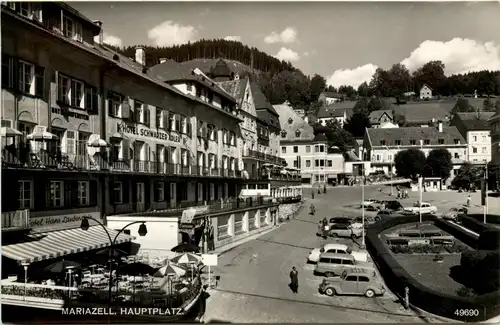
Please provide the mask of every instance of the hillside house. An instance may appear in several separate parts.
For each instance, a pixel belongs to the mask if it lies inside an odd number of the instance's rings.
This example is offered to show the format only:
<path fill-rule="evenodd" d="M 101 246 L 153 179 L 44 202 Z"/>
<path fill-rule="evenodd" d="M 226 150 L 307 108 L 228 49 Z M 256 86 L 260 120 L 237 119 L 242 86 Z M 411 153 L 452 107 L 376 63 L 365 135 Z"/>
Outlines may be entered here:
<path fill-rule="evenodd" d="M 421 87 L 420 92 L 420 99 L 430 99 L 434 96 L 432 94 L 432 89 L 426 84 L 425 84 Z"/>

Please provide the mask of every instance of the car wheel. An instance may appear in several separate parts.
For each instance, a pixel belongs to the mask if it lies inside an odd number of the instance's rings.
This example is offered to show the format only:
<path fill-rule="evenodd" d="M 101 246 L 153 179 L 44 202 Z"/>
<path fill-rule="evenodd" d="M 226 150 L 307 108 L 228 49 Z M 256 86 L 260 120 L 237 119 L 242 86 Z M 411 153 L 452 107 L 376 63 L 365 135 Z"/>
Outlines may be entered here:
<path fill-rule="evenodd" d="M 379 221 L 382 219 L 379 217 L 375 217 L 374 219 L 375 221 Z"/>
<path fill-rule="evenodd" d="M 334 296 L 336 293 L 335 289 L 331 288 L 328 288 L 325 290 L 325 294 L 328 296 Z"/>
<path fill-rule="evenodd" d="M 375 296 L 375 292 L 372 290 L 370 289 L 365 292 L 365 296 L 369 298 L 373 298 Z"/>
<path fill-rule="evenodd" d="M 337 233 L 331 233 L 330 236 L 335 238 L 339 236 L 338 235 Z"/>
<path fill-rule="evenodd" d="M 334 273 L 330 272 L 326 272 L 325 275 L 327 277 L 334 277 Z"/>

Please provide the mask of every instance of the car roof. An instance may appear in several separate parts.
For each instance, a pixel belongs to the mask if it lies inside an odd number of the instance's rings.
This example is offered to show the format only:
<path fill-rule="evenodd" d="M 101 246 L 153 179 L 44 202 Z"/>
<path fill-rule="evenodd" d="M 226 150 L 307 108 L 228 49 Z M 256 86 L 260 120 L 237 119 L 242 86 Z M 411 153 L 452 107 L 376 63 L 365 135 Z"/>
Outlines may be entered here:
<path fill-rule="evenodd" d="M 325 250 L 330 249 L 344 249 L 344 250 L 348 248 L 348 246 L 344 244 L 332 243 L 328 243 L 323 246 L 323 247 Z"/>
<path fill-rule="evenodd" d="M 329 253 L 324 253 L 320 255 L 320 258 L 333 258 L 350 259 L 354 259 L 354 257 L 350 255 L 343 254 Z"/>

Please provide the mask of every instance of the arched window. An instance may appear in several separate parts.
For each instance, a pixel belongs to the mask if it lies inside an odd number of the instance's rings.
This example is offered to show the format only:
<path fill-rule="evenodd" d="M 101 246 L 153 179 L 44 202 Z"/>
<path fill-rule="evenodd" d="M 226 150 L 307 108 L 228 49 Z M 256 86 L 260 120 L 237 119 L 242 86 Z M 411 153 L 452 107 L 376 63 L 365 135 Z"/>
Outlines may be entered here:
<path fill-rule="evenodd" d="M 286 131 L 282 130 L 284 131 L 281 131 L 281 137 L 284 138 L 285 138 L 287 134 Z"/>
<path fill-rule="evenodd" d="M 301 133 L 301 131 L 300 130 L 296 130 L 295 135 L 296 137 L 300 137 Z"/>

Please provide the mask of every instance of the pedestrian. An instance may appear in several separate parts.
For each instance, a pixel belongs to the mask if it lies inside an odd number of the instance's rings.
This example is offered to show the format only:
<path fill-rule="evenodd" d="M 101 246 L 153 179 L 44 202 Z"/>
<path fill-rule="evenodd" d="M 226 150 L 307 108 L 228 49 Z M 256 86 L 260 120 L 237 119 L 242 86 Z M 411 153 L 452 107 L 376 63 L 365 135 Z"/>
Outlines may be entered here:
<path fill-rule="evenodd" d="M 315 197 L 314 189 L 311 194 L 313 200 Z"/>
<path fill-rule="evenodd" d="M 298 293 L 298 285 L 299 287 L 298 279 L 298 271 L 297 271 L 295 266 L 293 266 L 291 271 L 290 274 L 290 278 L 291 282 L 290 283 L 290 287 L 293 293 Z"/>
<path fill-rule="evenodd" d="M 470 193 L 467 197 L 467 206 L 470 206 L 471 200 L 471 198 Z"/>
<path fill-rule="evenodd" d="M 318 194 L 321 194 L 321 191 L 319 186 L 318 189 Z"/>
<path fill-rule="evenodd" d="M 315 206 L 312 204 L 311 203 L 310 209 L 310 213 L 311 215 L 315 215 Z"/>
<path fill-rule="evenodd" d="M 327 191 L 326 185 L 324 185 L 324 188 L 323 193 L 326 193 Z"/>
<path fill-rule="evenodd" d="M 405 198 L 409 198 L 409 194 L 407 189 L 404 190 Z"/>

